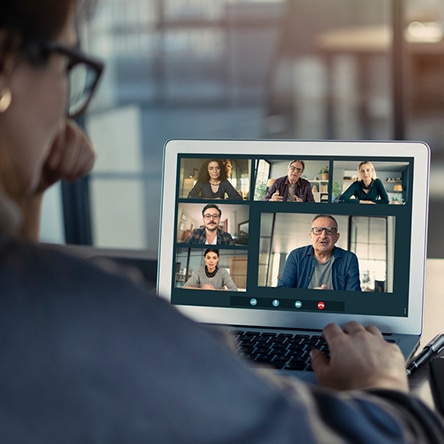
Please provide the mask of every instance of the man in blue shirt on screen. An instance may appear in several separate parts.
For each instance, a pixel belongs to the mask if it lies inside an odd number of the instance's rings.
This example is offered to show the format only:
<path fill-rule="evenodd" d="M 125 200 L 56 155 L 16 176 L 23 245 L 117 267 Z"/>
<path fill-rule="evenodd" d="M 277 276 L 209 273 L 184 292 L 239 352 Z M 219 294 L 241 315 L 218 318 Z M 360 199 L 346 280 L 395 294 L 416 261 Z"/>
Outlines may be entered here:
<path fill-rule="evenodd" d="M 278 282 L 278 287 L 286 287 L 316 289 L 329 289 L 340 290 L 361 291 L 359 276 L 359 267 L 358 260 L 355 254 L 335 246 L 340 236 L 336 219 L 330 215 L 317 215 L 312 221 L 312 225 L 309 235 L 312 245 L 297 248 L 290 253 L 287 259 L 281 276 Z"/>

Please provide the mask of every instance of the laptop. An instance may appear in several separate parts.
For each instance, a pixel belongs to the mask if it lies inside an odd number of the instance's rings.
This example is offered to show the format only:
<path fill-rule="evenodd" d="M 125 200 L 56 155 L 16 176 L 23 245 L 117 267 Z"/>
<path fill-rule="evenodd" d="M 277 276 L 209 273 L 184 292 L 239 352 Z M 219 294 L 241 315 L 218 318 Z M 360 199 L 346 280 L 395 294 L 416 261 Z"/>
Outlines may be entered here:
<path fill-rule="evenodd" d="M 398 343 L 407 361 L 418 347 L 422 329 L 427 234 L 430 149 L 425 143 L 410 141 L 330 141 L 268 140 L 170 140 L 165 145 L 157 287 L 158 294 L 195 321 L 230 331 L 242 347 L 238 350 L 246 357 L 253 348 L 262 354 L 247 358 L 262 364 L 263 346 L 251 346 L 250 338 L 260 339 L 259 344 L 274 343 L 291 357 L 303 339 L 308 337 L 310 346 L 325 347 L 319 337 L 325 324 L 333 322 L 343 325 L 351 320 L 379 327 L 386 339 Z M 322 290 L 299 281 L 290 285 L 284 278 L 291 268 L 289 256 L 292 251 L 305 247 L 310 251 L 312 221 L 317 215 L 332 216 L 337 223 L 339 235 L 335 246 L 356 259 L 353 286 L 337 282 Z M 377 178 L 372 183 L 382 184 L 384 191 L 371 205 L 360 204 L 358 199 L 343 200 L 343 193 L 359 185 L 360 175 L 357 167 L 364 161 L 372 167 Z M 296 187 L 290 200 L 275 201 L 269 198 L 290 173 L 290 165 L 299 175 L 299 185 L 304 185 L 305 201 L 299 202 L 292 196 L 302 192 Z M 273 357 L 280 371 L 311 381 L 316 380 L 309 364 L 292 367 Z M 215 259 L 219 275 L 218 286 L 202 285 L 207 278 L 214 282 Z"/>

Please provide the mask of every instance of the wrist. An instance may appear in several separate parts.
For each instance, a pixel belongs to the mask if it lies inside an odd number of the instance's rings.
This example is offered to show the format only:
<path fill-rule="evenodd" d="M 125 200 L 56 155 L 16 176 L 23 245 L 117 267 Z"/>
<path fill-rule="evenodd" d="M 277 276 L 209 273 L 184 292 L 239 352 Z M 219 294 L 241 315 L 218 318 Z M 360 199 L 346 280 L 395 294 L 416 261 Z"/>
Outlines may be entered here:
<path fill-rule="evenodd" d="M 373 378 L 375 379 L 370 379 L 366 382 L 361 380 L 358 389 L 367 390 L 388 390 L 409 393 L 409 387 L 407 377 L 406 375 L 400 375 L 396 376 L 384 375 L 384 376 Z"/>

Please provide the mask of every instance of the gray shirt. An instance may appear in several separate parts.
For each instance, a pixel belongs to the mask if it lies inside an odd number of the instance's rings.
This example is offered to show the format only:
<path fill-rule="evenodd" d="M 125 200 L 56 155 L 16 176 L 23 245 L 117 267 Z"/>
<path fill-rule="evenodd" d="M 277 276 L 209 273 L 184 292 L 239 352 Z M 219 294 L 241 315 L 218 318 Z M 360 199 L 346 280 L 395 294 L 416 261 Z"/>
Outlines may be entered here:
<path fill-rule="evenodd" d="M 324 284 L 327 286 L 327 289 L 333 289 L 332 276 L 332 271 L 333 263 L 336 258 L 332 255 L 326 263 L 322 264 L 317 261 L 317 259 L 314 267 L 314 271 L 310 282 L 308 288 L 312 289 L 317 288 Z"/>
<path fill-rule="evenodd" d="M 237 291 L 238 290 L 233 280 L 228 272 L 225 268 L 218 268 L 218 269 L 214 277 L 207 277 L 204 266 L 200 266 L 193 272 L 190 278 L 184 285 L 184 287 L 194 287 L 201 288 L 205 284 L 210 284 L 216 289 L 225 289 L 225 287 L 229 290 Z"/>

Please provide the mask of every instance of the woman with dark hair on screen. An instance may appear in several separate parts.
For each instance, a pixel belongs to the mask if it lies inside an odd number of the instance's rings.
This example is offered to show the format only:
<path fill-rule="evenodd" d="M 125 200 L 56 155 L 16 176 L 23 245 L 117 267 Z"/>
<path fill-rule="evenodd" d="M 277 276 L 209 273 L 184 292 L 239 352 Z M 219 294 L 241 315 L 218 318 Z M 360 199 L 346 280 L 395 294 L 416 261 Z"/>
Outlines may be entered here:
<path fill-rule="evenodd" d="M 232 199 L 239 200 L 243 198 L 241 196 L 227 179 L 227 169 L 225 164 L 222 159 L 207 159 L 202 165 L 199 171 L 198 179 L 196 183 L 189 193 L 188 197 L 191 198 L 216 199 Z"/>
<path fill-rule="evenodd" d="M 428 407 L 409 395 L 404 360 L 398 347 L 385 341 L 378 329 L 351 322 L 342 327 L 332 323 L 323 330 L 330 347 L 329 361 L 319 350 L 312 352 L 312 365 L 322 387 L 296 382 L 278 386 L 241 361 L 223 340 L 208 327 L 194 323 L 139 281 L 132 280 L 115 266 L 98 265 L 61 251 L 62 247 L 38 245 L 40 208 L 44 191 L 52 184 L 62 179 L 75 180 L 93 167 L 94 153 L 88 138 L 72 119 L 85 110 L 101 72 L 102 65 L 78 49 L 75 21 L 78 2 L 74 0 L 8 0 L 2 2 L 0 17 L 0 354 L 0 442 L 5 443 L 151 443 L 199 444 L 211 442 L 247 444 L 305 442 L 444 442 L 444 428 Z M 77 77 L 77 69 L 88 75 Z"/>
<path fill-rule="evenodd" d="M 370 161 L 364 161 L 359 163 L 358 168 L 359 179 L 351 184 L 348 188 L 339 198 L 339 202 L 366 204 L 389 204 L 389 197 L 381 180 L 377 178 L 374 166 Z"/>
<path fill-rule="evenodd" d="M 205 265 L 195 269 L 190 278 L 184 285 L 185 288 L 195 288 L 213 290 L 228 290 L 237 291 L 238 289 L 230 275 L 225 268 L 219 268 L 218 265 L 220 257 L 218 248 L 207 248 L 204 252 L 204 259 Z"/>

